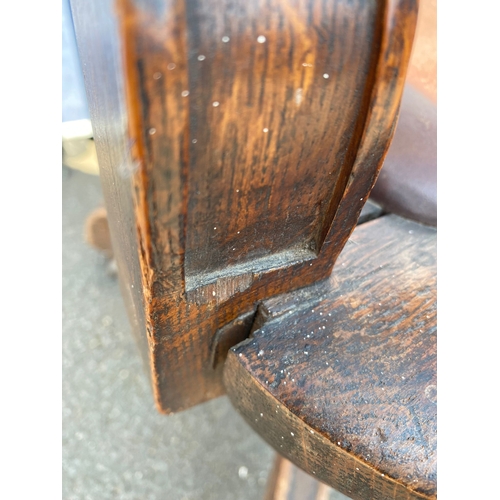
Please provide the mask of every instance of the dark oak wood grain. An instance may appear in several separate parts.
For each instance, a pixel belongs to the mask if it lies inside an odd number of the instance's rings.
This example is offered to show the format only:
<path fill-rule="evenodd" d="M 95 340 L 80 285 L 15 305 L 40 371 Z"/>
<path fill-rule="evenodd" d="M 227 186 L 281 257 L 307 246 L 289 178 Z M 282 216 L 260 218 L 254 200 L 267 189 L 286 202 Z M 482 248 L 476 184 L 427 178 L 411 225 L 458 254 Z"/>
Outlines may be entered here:
<path fill-rule="evenodd" d="M 391 215 L 358 226 L 344 249 L 329 280 L 300 290 L 264 301 L 258 310 L 253 336 L 230 350 L 225 366 L 224 381 L 231 401 L 253 428 L 280 453 L 307 472 L 353 499 L 435 498 L 436 491 L 436 230 Z"/>
<path fill-rule="evenodd" d="M 125 294 L 131 296 L 136 328 L 149 360 L 156 402 L 161 412 L 178 411 L 222 394 L 221 369 L 225 353 L 214 352 L 222 328 L 225 338 L 241 338 L 248 323 L 239 319 L 253 314 L 262 299 L 325 279 L 353 229 L 377 176 L 394 129 L 416 22 L 416 0 L 335 0 L 280 0 L 248 2 L 243 0 L 174 1 L 118 0 L 115 7 L 118 31 L 103 29 L 110 7 L 108 1 L 73 2 L 92 116 L 97 132 L 95 136 L 114 246 L 125 245 L 127 257 L 117 259 Z M 106 46 L 118 47 L 122 58 L 114 57 Z M 238 332 L 227 333 L 233 324 Z"/>

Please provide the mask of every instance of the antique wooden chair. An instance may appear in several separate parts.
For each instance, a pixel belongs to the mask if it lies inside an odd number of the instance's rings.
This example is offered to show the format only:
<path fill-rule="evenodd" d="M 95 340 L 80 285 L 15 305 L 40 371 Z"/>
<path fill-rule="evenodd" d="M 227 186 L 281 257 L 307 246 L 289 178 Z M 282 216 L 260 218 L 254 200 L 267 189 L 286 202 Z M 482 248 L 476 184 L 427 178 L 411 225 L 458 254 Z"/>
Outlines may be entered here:
<path fill-rule="evenodd" d="M 409 161 L 377 186 L 379 203 L 394 212 L 354 228 L 377 178 L 395 128 L 417 19 L 417 0 L 278 0 L 249 2 L 241 0 L 134 0 L 74 2 L 72 6 L 90 107 L 114 251 L 118 263 L 121 286 L 136 337 L 150 369 L 154 398 L 161 413 L 179 412 L 225 393 L 251 426 L 281 454 L 310 475 L 353 498 L 434 498 L 436 494 L 436 313 L 435 230 L 395 214 L 429 224 L 435 222 L 429 189 L 417 189 L 411 201 L 407 195 L 415 185 L 407 172 L 420 172 L 427 162 L 424 148 L 414 148 Z M 419 126 L 400 129 L 423 142 L 433 130 L 419 96 L 409 89 L 408 108 Z M 297 490 L 280 488 L 277 479 L 270 489 L 270 498 L 301 498 Z M 298 471 L 279 461 L 276 470 L 297 478 Z M 396 147 L 394 164 L 401 163 Z"/>

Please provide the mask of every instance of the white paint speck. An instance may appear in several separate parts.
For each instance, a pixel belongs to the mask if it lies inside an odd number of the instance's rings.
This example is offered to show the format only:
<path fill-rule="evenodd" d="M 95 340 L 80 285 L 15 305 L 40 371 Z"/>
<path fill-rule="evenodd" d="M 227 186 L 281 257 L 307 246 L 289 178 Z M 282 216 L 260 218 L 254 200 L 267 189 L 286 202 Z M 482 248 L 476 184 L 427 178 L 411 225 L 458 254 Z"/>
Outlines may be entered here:
<path fill-rule="evenodd" d="M 193 139 L 192 142 L 194 144 L 198 143 L 197 142 L 197 139 Z"/>
<path fill-rule="evenodd" d="M 258 356 L 262 356 L 264 353 L 263 349 L 262 351 L 261 349 L 258 353 Z"/>
<path fill-rule="evenodd" d="M 212 295 L 215 296 L 216 294 L 215 290 L 214 292 L 213 290 Z"/>
<path fill-rule="evenodd" d="M 329 78 L 329 74 L 325 73 L 323 74 L 323 78 L 328 79 Z"/>
<path fill-rule="evenodd" d="M 263 132 L 266 133 L 270 132 L 269 131 L 269 129 L 267 128 L 263 128 Z"/>
<path fill-rule="evenodd" d="M 222 42 L 226 43 L 230 41 L 230 37 L 228 36 L 223 36 L 222 38 Z"/>
<path fill-rule="evenodd" d="M 260 413 L 260 417 L 263 417 L 263 413 Z"/>
<path fill-rule="evenodd" d="M 238 475 L 240 479 L 247 479 L 248 475 L 248 468 L 244 466 L 241 466 L 238 471 Z"/>
<path fill-rule="evenodd" d="M 215 101 L 212 103 L 213 107 L 218 107 L 220 103 L 217 101 Z"/>
<path fill-rule="evenodd" d="M 187 97 L 189 95 L 189 91 L 187 90 L 185 90 L 181 92 L 182 97 Z"/>
<path fill-rule="evenodd" d="M 290 432 L 291 436 L 294 436 L 294 433 L 292 432 Z"/>
<path fill-rule="evenodd" d="M 150 128 L 148 132 L 150 135 L 154 135 L 156 133 L 156 129 L 154 128 Z"/>
<path fill-rule="evenodd" d="M 206 59 L 205 55 L 200 55 L 196 58 L 200 61 L 204 61 Z"/>
<path fill-rule="evenodd" d="M 261 43 L 261 44 L 266 42 L 266 37 L 262 35 L 260 35 L 259 37 L 258 35 L 257 42 L 260 43 Z"/>
<path fill-rule="evenodd" d="M 153 76 L 154 79 L 157 80 L 161 78 L 162 76 L 163 75 L 159 72 L 155 72 Z"/>
<path fill-rule="evenodd" d="M 167 69 L 170 70 L 172 70 L 176 68 L 176 64 L 174 63 L 170 63 L 167 65 Z"/>

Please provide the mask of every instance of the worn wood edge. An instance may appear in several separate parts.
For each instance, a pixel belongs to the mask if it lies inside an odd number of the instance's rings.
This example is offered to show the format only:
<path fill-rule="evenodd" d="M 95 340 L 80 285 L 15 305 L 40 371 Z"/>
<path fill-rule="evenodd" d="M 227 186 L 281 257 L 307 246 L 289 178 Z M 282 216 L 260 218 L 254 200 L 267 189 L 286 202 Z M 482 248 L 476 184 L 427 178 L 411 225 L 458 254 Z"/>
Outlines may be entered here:
<path fill-rule="evenodd" d="M 375 78 L 372 87 L 369 106 L 357 152 L 346 186 L 331 223 L 324 247 L 328 246 L 333 234 L 341 238 L 343 242 L 338 247 L 332 257 L 332 267 L 354 229 L 361 212 L 378 177 L 391 143 L 397 124 L 403 91 L 416 29 L 419 0 L 385 0 L 384 22 Z M 373 157 L 377 158 L 377 167 L 373 169 Z M 391 103 L 391 107 L 387 109 L 386 103 Z M 368 175 L 369 181 L 362 181 Z"/>
<path fill-rule="evenodd" d="M 153 249 L 151 238 L 151 224 L 149 206 L 147 198 L 148 188 L 146 161 L 146 148 L 144 136 L 145 132 L 136 92 L 139 87 L 138 77 L 135 65 L 137 57 L 137 27 L 142 15 L 138 7 L 134 6 L 133 0 L 114 0 L 117 21 L 123 43 L 122 52 L 124 89 L 127 111 L 129 141 L 131 145 L 130 153 L 135 163 L 136 168 L 132 175 L 132 189 L 135 214 L 137 223 L 136 228 L 139 245 L 139 261 L 141 272 L 146 324 L 146 332 L 149 351 L 150 374 L 155 405 L 159 413 L 167 414 L 175 413 L 177 409 L 167 407 L 163 404 L 160 387 L 160 373 L 159 360 L 154 351 L 158 343 L 154 333 L 154 329 L 151 319 L 157 306 L 153 291 L 155 283 L 159 278 L 155 271 Z M 186 228 L 185 220 L 187 208 L 187 182 L 181 192 L 182 202 L 182 213 L 184 232 Z M 179 257 L 182 270 L 183 270 L 183 247 Z M 178 2 L 179 8 L 184 9 L 184 2 Z M 184 51 L 186 51 L 186 42 L 184 38 Z M 184 272 L 182 278 L 184 283 Z"/>
<path fill-rule="evenodd" d="M 151 244 L 146 235 L 150 233 L 150 228 L 146 195 L 146 173 L 143 161 L 145 147 L 142 134 L 140 132 L 141 120 L 138 100 L 134 98 L 134 89 L 137 85 L 137 78 L 133 59 L 135 55 L 134 38 L 131 34 L 136 32 L 136 23 L 132 5 L 130 0 L 115 0 L 114 6 L 120 37 L 123 42 L 121 54 L 124 76 L 124 93 L 127 111 L 127 121 L 129 139 L 131 144 L 130 154 L 138 170 L 131 174 L 131 187 L 136 223 L 136 232 L 138 241 L 139 263 L 141 274 L 141 292 L 144 296 L 144 310 L 151 383 L 155 405 L 159 413 L 163 410 L 160 401 L 158 373 L 153 367 L 155 362 L 153 347 L 154 341 L 149 333 L 150 329 L 149 323 L 151 298 L 149 284 L 151 282 L 150 251 Z"/>
<path fill-rule="evenodd" d="M 367 500 L 356 491 L 349 490 L 348 484 L 359 484 L 359 480 L 354 476 L 364 476 L 369 484 L 372 500 L 386 500 L 389 496 L 394 499 L 421 500 L 434 500 L 436 496 L 429 496 L 411 489 L 402 483 L 390 477 L 383 471 L 378 470 L 361 459 L 349 453 L 333 443 L 295 415 L 278 400 L 246 370 L 233 349 L 231 349 L 224 367 L 223 381 L 228 395 L 232 404 L 248 423 L 268 444 L 298 467 L 331 487 L 355 500 Z M 289 452 L 281 444 L 281 436 L 287 432 L 286 438 L 301 442 L 297 453 Z M 273 415 L 279 411 L 284 418 L 273 428 L 273 419 L 267 423 L 261 415 Z M 331 463 L 327 464 L 320 462 L 317 449 L 324 449 L 332 458 Z M 245 401 L 259 401 L 263 407 L 246 408 Z M 336 463 L 341 463 L 342 471 L 335 470 Z"/>
<path fill-rule="evenodd" d="M 126 139 L 127 133 L 126 112 L 124 104 L 124 94 L 120 76 L 123 68 L 123 61 L 121 57 L 121 48 L 114 43 L 120 30 L 113 7 L 114 0 L 81 2 L 77 0 L 70 0 L 78 50 L 81 62 L 98 161 L 100 178 L 107 212 L 113 251 L 121 277 L 119 283 L 134 336 L 139 348 L 145 366 L 149 372 L 150 352 L 146 332 L 144 299 L 141 288 L 141 278 L 139 268 L 139 248 L 140 242 L 138 232 L 135 238 L 126 238 L 120 229 L 134 223 L 134 217 L 129 209 L 132 205 L 133 191 L 132 175 L 136 169 L 131 157 L 130 144 Z M 104 65 L 111 76 L 102 82 L 102 71 Z M 104 87 L 102 93 L 95 90 L 100 86 Z M 90 36 L 92 30 L 97 30 L 97 37 L 95 33 Z M 115 120 L 110 127 L 110 118 Z"/>

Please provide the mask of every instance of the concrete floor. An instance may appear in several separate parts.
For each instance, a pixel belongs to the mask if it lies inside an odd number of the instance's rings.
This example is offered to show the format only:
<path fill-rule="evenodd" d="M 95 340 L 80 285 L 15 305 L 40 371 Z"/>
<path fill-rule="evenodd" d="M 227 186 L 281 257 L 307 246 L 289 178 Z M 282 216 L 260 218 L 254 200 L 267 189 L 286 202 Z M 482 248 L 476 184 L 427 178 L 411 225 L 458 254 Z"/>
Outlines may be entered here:
<path fill-rule="evenodd" d="M 215 499 L 258 499 L 262 497 L 274 452 L 246 424 L 224 397 L 174 416 L 161 416 L 155 409 L 149 383 L 138 351 L 132 337 L 116 279 L 108 275 L 106 260 L 86 245 L 83 239 L 83 229 L 86 216 L 103 201 L 98 178 L 63 168 L 63 499 Z M 248 469 L 247 476 L 238 473 L 242 466 Z"/>
<path fill-rule="evenodd" d="M 226 396 L 173 416 L 161 416 L 155 409 L 147 375 L 132 336 L 116 278 L 109 274 L 106 259 L 84 243 L 83 230 L 86 216 L 103 202 L 98 178 L 63 167 L 63 432 L 63 499 L 68 500 L 144 499 L 203 500 L 257 500 L 262 499 L 275 452 L 237 415 Z M 332 491 L 331 499 L 347 499 L 342 495 Z"/>

